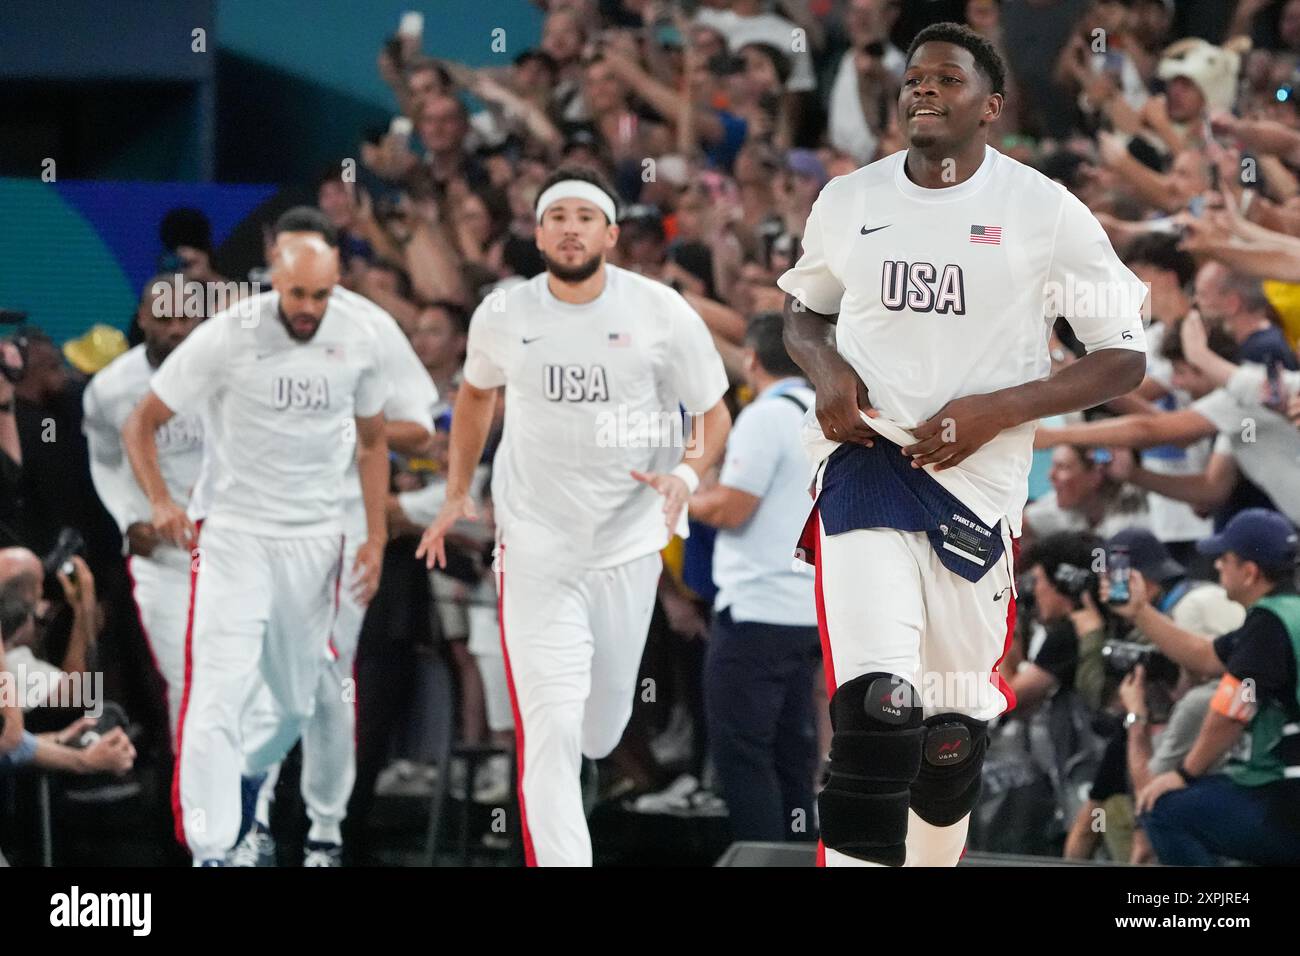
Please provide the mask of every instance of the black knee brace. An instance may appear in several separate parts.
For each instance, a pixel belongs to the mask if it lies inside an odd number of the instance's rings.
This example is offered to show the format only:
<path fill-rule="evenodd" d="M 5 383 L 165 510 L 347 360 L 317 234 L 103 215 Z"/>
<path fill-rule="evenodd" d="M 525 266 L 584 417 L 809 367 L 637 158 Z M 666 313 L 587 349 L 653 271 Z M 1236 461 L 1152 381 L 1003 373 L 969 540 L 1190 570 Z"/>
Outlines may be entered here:
<path fill-rule="evenodd" d="M 949 712 L 925 719 L 923 755 L 919 773 L 911 785 L 911 808 L 924 820 L 934 826 L 944 827 L 954 824 L 973 809 L 980 795 L 982 766 L 988 743 L 987 722 Z"/>
<path fill-rule="evenodd" d="M 874 672 L 852 679 L 838 688 L 830 701 L 833 732 L 829 781 L 818 798 L 821 833 L 824 846 L 860 859 L 897 866 L 904 862 L 909 789 L 920 768 L 923 730 L 921 709 L 913 685 L 896 675 Z"/>

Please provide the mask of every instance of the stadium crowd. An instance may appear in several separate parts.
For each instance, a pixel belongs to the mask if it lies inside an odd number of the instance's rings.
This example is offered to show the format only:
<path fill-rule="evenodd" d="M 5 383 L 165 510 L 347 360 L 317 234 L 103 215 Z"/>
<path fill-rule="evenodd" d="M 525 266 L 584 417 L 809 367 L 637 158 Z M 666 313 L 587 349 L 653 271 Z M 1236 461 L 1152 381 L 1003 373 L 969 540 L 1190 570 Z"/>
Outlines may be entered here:
<path fill-rule="evenodd" d="M 559 165 L 591 167 L 615 186 L 622 204 L 616 264 L 673 286 L 706 322 L 733 384 L 737 448 L 765 461 L 739 505 L 717 481 L 694 493 L 690 538 L 670 544 L 642 670 L 655 692 L 639 695 L 625 739 L 600 768 L 598 797 L 631 813 L 724 816 L 737 839 L 815 840 L 816 821 L 792 828 L 788 812 L 814 784 L 830 738 L 810 575 L 789 568 L 808 502 L 796 434 L 812 397 L 781 343 L 777 277 L 799 257 L 801 228 L 828 180 L 905 147 L 895 110 L 910 38 L 932 21 L 964 21 L 1004 57 L 1009 68 L 1007 105 L 989 143 L 1059 182 L 1093 210 L 1123 261 L 1148 287 L 1148 374 L 1138 390 L 1104 407 L 1041 422 L 1019 555 L 1014 638 L 1000 668 L 1018 703 L 995 727 L 969 849 L 1183 865 L 1282 861 L 1300 837 L 1300 621 L 1266 609 L 1295 589 L 1300 455 L 1300 0 L 1206 4 L 1184 0 L 699 0 L 548 0 L 540 44 L 489 68 L 429 56 L 410 30 L 382 42 L 376 64 L 399 113 L 316 181 L 317 204 L 337 232 L 346 285 L 395 317 L 441 395 L 437 433 L 422 455 L 394 457 L 382 586 L 366 618 L 358 660 L 358 772 L 346 831 L 352 859 L 362 859 L 375 794 L 426 794 L 438 773 L 428 716 L 453 693 L 457 744 L 489 752 L 471 777 L 453 764 L 451 794 L 492 806 L 511 800 L 513 719 L 497 629 L 489 483 L 494 436 L 480 471 L 481 520 L 453 536 L 448 568 L 428 573 L 413 556 L 419 533 L 439 509 L 451 411 L 473 311 L 544 267 L 532 240 L 540 185 Z M 0 616 L 6 665 L 24 687 L 28 670 L 106 673 L 109 697 L 127 702 L 137 733 L 107 729 L 73 759 L 63 746 L 86 730 L 66 712 L 0 705 L 0 788 L 13 763 L 137 776 L 148 762 L 168 770 L 162 688 L 134 620 L 121 533 L 97 501 L 80 424 L 85 380 L 124 346 L 103 329 L 62 348 L 29 326 L 6 349 L 0 395 Z M 198 281 L 218 280 L 203 216 L 181 210 L 166 222 L 167 265 Z M 1190 772 L 1211 710 L 1247 725 L 1226 763 Z M 1080 354 L 1065 312 L 1046 326 L 1054 370 Z M 1097 556 L 1126 548 L 1133 569 L 1128 600 L 1116 593 Z M 145 288 L 131 339 L 151 335 L 152 293 Z M 446 663 L 451 686 L 427 680 L 433 657 Z"/>

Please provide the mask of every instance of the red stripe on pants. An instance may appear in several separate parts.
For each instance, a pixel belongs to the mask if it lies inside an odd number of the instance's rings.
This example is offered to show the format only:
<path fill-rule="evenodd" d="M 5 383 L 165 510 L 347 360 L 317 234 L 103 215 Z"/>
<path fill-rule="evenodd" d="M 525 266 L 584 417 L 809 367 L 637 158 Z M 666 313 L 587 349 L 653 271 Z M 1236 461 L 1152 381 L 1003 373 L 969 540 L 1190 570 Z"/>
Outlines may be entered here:
<path fill-rule="evenodd" d="M 530 867 L 537 866 L 531 834 L 528 826 L 524 795 L 525 745 L 524 728 L 512 673 L 506 639 L 506 623 L 504 617 L 504 546 L 500 547 L 497 560 L 501 563 L 498 578 L 498 616 L 505 671 L 515 725 L 518 781 L 518 799 L 525 854 L 526 865 Z"/>
<path fill-rule="evenodd" d="M 184 687 L 180 707 L 176 735 L 176 749 L 172 787 L 172 803 L 175 831 L 178 842 L 188 850 L 188 843 L 185 835 L 184 816 L 181 798 L 181 774 L 183 747 L 183 732 L 188 709 L 192 680 L 192 651 L 197 583 L 201 554 L 198 544 L 202 523 L 201 519 L 196 525 L 194 549 L 191 553 L 190 574 L 190 594 L 185 641 Z"/>
<path fill-rule="evenodd" d="M 816 547 L 813 553 L 815 574 L 815 599 L 819 636 L 823 654 L 823 669 L 827 687 L 828 706 L 835 693 L 837 685 L 836 681 L 823 592 L 822 573 L 822 556 L 820 547 Z M 816 866 L 825 867 L 825 846 L 819 838 L 817 849 Z M 820 536 L 820 518 L 814 506 L 810 521 L 814 526 L 814 535 Z"/>
<path fill-rule="evenodd" d="M 990 680 L 1005 697 L 1008 703 L 1005 713 L 1015 709 L 1017 701 L 1013 688 L 1002 676 L 999 667 L 1009 651 L 1013 641 L 1017 616 L 1017 606 L 1014 585 L 1014 577 L 1020 549 L 1020 539 L 1015 537 L 1012 541 L 1012 564 L 1013 586 L 1009 594 L 1006 633 L 1001 654 L 993 666 Z"/>

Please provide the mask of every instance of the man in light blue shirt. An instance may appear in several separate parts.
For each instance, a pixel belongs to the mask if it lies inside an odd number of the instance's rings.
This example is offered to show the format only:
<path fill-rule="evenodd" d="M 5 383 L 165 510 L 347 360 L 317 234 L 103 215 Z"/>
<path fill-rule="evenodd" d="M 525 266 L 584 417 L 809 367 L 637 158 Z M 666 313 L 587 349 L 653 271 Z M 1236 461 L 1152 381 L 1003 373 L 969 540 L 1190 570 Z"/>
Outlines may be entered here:
<path fill-rule="evenodd" d="M 730 434 L 718 484 L 698 491 L 690 500 L 691 518 L 719 528 L 714 549 L 715 616 L 705 664 L 705 699 L 712 756 L 730 813 L 735 840 L 814 840 L 813 785 L 817 758 L 813 688 L 820 658 L 812 573 L 795 570 L 793 552 L 810 507 L 810 468 L 799 436 L 805 411 L 814 404 L 814 394 L 784 348 L 780 313 L 762 313 L 751 319 L 746 338 L 745 376 L 757 398 L 740 412 Z"/>

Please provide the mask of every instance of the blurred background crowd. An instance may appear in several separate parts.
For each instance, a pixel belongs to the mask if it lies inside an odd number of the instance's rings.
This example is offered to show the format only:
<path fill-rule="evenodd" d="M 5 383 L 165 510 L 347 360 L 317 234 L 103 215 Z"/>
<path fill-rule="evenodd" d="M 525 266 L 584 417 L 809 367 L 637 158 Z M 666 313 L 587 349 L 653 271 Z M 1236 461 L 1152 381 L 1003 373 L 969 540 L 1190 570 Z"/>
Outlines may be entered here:
<path fill-rule="evenodd" d="M 780 347 L 776 277 L 799 257 L 801 228 L 826 181 L 905 147 L 895 109 L 909 40 L 929 22 L 964 22 L 998 49 L 1010 68 L 1007 103 L 990 144 L 1061 183 L 1094 211 L 1124 262 L 1149 286 L 1148 375 L 1138 390 L 1104 407 L 1041 422 L 1020 551 L 1014 642 L 1002 668 L 1019 705 L 997 722 L 970 849 L 1128 862 L 1254 862 L 1251 840 L 1235 840 L 1231 793 L 1215 792 L 1201 808 L 1220 838 L 1150 837 L 1145 789 L 1191 752 L 1222 674 L 1253 681 L 1300 738 L 1295 647 L 1260 623 L 1255 600 L 1294 589 L 1294 532 L 1300 501 L 1300 0 L 548 0 L 537 43 L 473 68 L 438 46 L 437 5 L 390 36 L 356 36 L 354 56 L 370 58 L 392 96 L 392 122 L 368 130 L 310 183 L 311 197 L 339 231 L 345 286 L 377 302 L 397 319 L 444 400 L 434 440 L 421 456 L 393 457 L 389 545 L 380 593 L 367 616 L 358 661 L 358 769 L 346 845 L 353 861 L 404 862 L 397 838 L 436 793 L 462 816 L 430 828 L 477 860 L 510 860 L 517 847 L 489 823 L 489 809 L 513 802 L 513 725 L 497 630 L 486 479 L 482 523 L 455 538 L 450 568 L 428 575 L 413 556 L 418 533 L 439 506 L 449 423 L 471 315 L 486 298 L 543 270 L 532 238 L 538 185 L 561 163 L 596 167 L 616 186 L 621 203 L 616 264 L 673 286 L 704 319 L 731 375 L 735 411 L 798 373 Z M 13 673 L 101 671 L 121 713 L 116 729 L 90 731 L 70 713 L 33 705 L 25 724 L 46 733 L 38 766 L 59 774 L 52 854 L 63 861 L 87 858 L 117 828 L 143 833 L 141 860 L 169 859 L 169 745 L 161 687 L 134 614 L 119 531 L 96 499 L 81 429 L 81 394 L 89 377 L 151 330 L 152 294 L 146 286 L 131 328 L 91 327 L 60 343 L 30 323 L 6 331 L 0 393 L 0 583 L 6 664 Z M 718 771 L 772 747 L 719 701 L 727 674 L 708 659 L 718 587 L 716 551 L 745 529 L 722 509 L 701 508 L 689 539 L 670 545 L 642 670 L 654 692 L 641 695 L 621 746 L 600 766 L 591 798 L 598 861 L 711 861 L 732 838 L 815 840 L 815 823 L 773 834 Z M 159 222 L 159 271 L 202 283 L 265 279 L 264 261 L 221 275 L 207 216 L 181 207 Z M 43 850 L 30 822 L 50 816 L 48 782 L 0 771 L 0 843 L 15 861 L 36 862 Z M 825 692 L 815 639 L 801 646 L 799 732 L 826 758 Z M 1107 601 L 1093 555 L 1114 544 L 1128 548 L 1135 573 L 1128 603 Z M 1300 752 L 1291 753 L 1277 805 L 1255 828 L 1299 827 Z M 1203 637 L 1212 654 L 1164 640 L 1152 613 Z M 1054 370 L 1080 354 L 1066 321 L 1049 338 Z M 299 827 L 287 774 L 276 826 Z M 1221 531 L 1234 546 L 1216 559 L 1196 544 Z M 779 747 L 759 775 L 789 771 Z"/>

